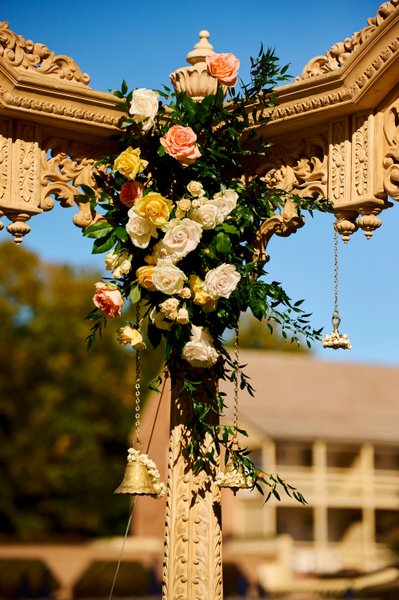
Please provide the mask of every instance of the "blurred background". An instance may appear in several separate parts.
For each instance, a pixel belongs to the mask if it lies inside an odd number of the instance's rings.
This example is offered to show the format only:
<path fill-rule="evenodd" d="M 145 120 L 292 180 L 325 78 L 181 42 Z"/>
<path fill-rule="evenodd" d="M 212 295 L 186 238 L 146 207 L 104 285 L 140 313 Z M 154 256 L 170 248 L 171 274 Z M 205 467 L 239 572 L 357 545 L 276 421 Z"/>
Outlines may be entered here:
<path fill-rule="evenodd" d="M 287 497 L 267 504 L 253 494 L 224 495 L 225 598 L 285 598 L 305 600 L 327 597 L 399 598 L 397 561 L 399 520 L 399 450 L 396 392 L 399 386 L 397 325 L 392 306 L 398 294 L 398 268 L 395 258 L 397 206 L 382 214 L 383 226 L 368 242 L 359 231 L 346 247 L 340 246 L 341 317 L 354 349 L 346 354 L 325 351 L 318 343 L 310 351 L 292 346 L 245 316 L 241 329 L 242 362 L 247 363 L 257 394 L 256 400 L 240 397 L 241 424 L 250 432 L 249 445 L 259 465 L 280 475 L 303 492 L 309 503 L 304 509 Z M 88 353 L 85 342 L 91 324 L 84 318 L 92 307 L 93 284 L 103 275 L 103 256 L 91 256 L 91 243 L 72 224 L 72 211 L 59 207 L 30 221 L 32 231 L 18 248 L 2 232 L 0 247 L 0 537 L 0 598 L 108 598 L 130 512 L 130 499 L 112 494 L 122 478 L 133 415 L 134 354 L 116 344 L 111 327 Z M 377 14 L 378 0 L 336 0 L 333 6 L 314 1 L 284 4 L 261 0 L 186 3 L 173 0 L 166 5 L 156 0 L 150 5 L 124 0 L 113 6 L 103 0 L 85 3 L 43 0 L 38 4 L 1 0 L 2 17 L 17 34 L 45 44 L 57 54 L 69 54 L 90 77 L 93 89 L 117 89 L 125 78 L 130 87 L 160 88 L 196 42 L 200 29 L 208 29 L 216 51 L 232 51 L 242 60 L 242 79 L 246 79 L 250 55 L 257 55 L 260 43 L 273 48 L 294 77 L 313 58 L 366 25 L 366 19 Z M 319 214 L 292 238 L 271 240 L 268 276 L 282 282 L 292 300 L 304 299 L 315 326 L 329 331 L 333 298 L 333 217 Z M 113 597 L 160 598 L 164 501 L 138 500 L 132 524 Z M 169 408 L 164 400 L 156 424 L 152 455 L 165 476 Z M 160 352 L 143 357 L 143 379 L 150 379 L 162 368 Z M 149 396 L 143 417 L 143 430 L 149 432 L 154 421 L 158 398 Z"/>

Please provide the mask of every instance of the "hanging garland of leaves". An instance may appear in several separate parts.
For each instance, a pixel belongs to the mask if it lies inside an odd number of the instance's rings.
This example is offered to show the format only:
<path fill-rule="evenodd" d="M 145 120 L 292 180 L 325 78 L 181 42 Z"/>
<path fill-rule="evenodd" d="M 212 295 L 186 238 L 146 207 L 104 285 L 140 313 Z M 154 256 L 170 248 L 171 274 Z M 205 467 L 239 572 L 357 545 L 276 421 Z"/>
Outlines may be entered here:
<path fill-rule="evenodd" d="M 233 54 L 212 54 L 206 58 L 208 73 L 217 80 L 217 92 L 197 102 L 184 93 L 176 93 L 165 86 L 159 92 L 142 88 L 129 92 L 125 81 L 117 94 L 123 112 L 118 139 L 120 151 L 97 162 L 95 175 L 96 189 L 84 185 L 77 200 L 89 203 L 98 216 L 93 224 L 86 228 L 84 235 L 94 240 L 93 253 L 107 252 L 104 263 L 113 276 L 96 283 L 95 307 L 88 317 L 94 321 L 88 340 L 89 347 L 109 319 L 121 317 L 124 305 L 142 303 L 141 321 L 127 323 L 118 329 L 119 342 L 137 349 L 155 348 L 164 338 L 167 368 L 180 385 L 179 394 L 191 403 L 190 439 L 183 450 L 197 472 L 216 465 L 222 447 L 227 458 L 242 469 L 262 493 L 264 483 L 277 498 L 279 485 L 303 503 L 303 496 L 277 476 L 265 474 L 253 464 L 247 450 L 234 446 L 232 427 L 212 423 L 212 416 L 222 415 L 225 406 L 223 394 L 206 382 L 239 378 L 239 386 L 253 395 L 253 390 L 241 367 L 237 368 L 223 344 L 223 336 L 227 329 L 235 329 L 242 312 L 251 311 L 257 319 L 278 324 L 284 336 L 290 335 L 293 341 L 303 338 L 309 344 L 321 335 L 309 325 L 309 316 L 301 308 L 301 301 L 293 304 L 279 283 L 268 279 L 263 262 L 253 257 L 257 234 L 265 221 L 281 211 L 288 199 L 286 192 L 268 187 L 252 166 L 260 164 L 271 146 L 260 132 L 260 127 L 270 120 L 276 99 L 273 91 L 277 84 L 287 79 L 286 67 L 280 68 L 274 52 L 261 49 L 258 56 L 251 60 L 250 83 L 238 81 L 239 60 Z M 290 196 L 301 218 L 302 210 L 330 210 L 326 202 Z M 212 444 L 203 445 L 207 435 Z M 210 401 L 204 403 L 204 392 Z"/>

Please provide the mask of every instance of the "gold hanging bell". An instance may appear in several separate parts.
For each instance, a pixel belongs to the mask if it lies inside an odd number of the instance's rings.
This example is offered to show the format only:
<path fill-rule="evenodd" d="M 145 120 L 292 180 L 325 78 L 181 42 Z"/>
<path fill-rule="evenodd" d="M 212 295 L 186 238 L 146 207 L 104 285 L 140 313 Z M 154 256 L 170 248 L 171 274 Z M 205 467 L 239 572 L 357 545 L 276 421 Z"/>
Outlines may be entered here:
<path fill-rule="evenodd" d="M 235 495 L 239 489 L 249 489 L 253 488 L 254 484 L 251 476 L 246 474 L 245 473 L 242 465 L 235 466 L 233 462 L 229 462 L 226 466 L 225 472 L 219 474 L 218 479 L 219 487 L 231 489 Z"/>
<path fill-rule="evenodd" d="M 137 451 L 133 449 L 129 449 L 128 460 L 122 482 L 114 492 L 116 494 L 147 495 L 158 498 L 164 495 L 165 491 L 165 485 L 161 483 L 159 473 L 154 463 L 149 459 L 147 455 L 141 454 Z"/>

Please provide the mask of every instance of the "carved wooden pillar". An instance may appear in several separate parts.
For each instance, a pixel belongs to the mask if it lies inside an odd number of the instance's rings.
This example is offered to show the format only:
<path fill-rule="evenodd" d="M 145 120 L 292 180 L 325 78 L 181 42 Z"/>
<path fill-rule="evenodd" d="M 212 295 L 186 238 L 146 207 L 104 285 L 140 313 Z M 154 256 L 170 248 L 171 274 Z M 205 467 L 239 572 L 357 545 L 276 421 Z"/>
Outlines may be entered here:
<path fill-rule="evenodd" d="M 191 435 L 189 425 L 192 418 L 191 399 L 185 396 L 179 397 L 179 391 L 181 387 L 181 380 L 176 376 L 172 381 L 171 419 L 170 428 L 167 493 L 163 589 L 162 600 L 222 600 L 222 546 L 220 489 L 215 483 L 215 469 L 210 468 L 210 474 L 200 473 L 194 476 L 192 461 L 184 457 L 184 449 Z M 203 402 L 209 402 L 208 394 L 202 393 Z"/>

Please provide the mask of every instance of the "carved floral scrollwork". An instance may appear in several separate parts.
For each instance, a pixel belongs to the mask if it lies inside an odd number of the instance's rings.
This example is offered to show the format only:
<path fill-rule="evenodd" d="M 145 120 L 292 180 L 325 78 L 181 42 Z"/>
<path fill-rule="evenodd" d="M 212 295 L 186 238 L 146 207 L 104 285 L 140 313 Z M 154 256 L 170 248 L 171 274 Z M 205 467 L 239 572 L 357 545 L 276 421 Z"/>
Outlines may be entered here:
<path fill-rule="evenodd" d="M 192 417 L 189 400 L 183 398 L 177 399 L 172 391 L 171 416 L 171 432 L 169 444 L 168 480 L 167 491 L 163 591 L 162 600 L 202 600 L 207 599 L 222 600 L 222 572 L 220 506 L 220 488 L 215 484 L 213 473 L 193 475 L 191 462 L 183 457 L 182 450 L 191 434 L 188 425 Z M 180 389 L 181 385 L 176 385 L 175 390 Z"/>
<path fill-rule="evenodd" d="M 304 68 L 300 77 L 297 77 L 297 81 L 321 75 L 342 67 L 351 55 L 358 50 L 375 31 L 399 6 L 399 0 L 391 0 L 388 2 L 384 2 L 379 8 L 376 16 L 367 20 L 368 25 L 360 31 L 353 34 L 351 38 L 346 38 L 343 42 L 339 42 L 333 45 L 329 51 L 323 56 L 318 56 L 309 61 Z"/>
<path fill-rule="evenodd" d="M 302 197 L 327 197 L 327 175 L 328 143 L 325 137 L 321 135 L 316 135 L 286 147 L 273 146 L 269 155 L 262 164 L 262 170 L 265 171 L 264 180 L 269 187 L 294 193 Z"/>
<path fill-rule="evenodd" d="M 93 222 L 95 214 L 87 203 L 81 203 L 75 199 L 75 195 L 79 193 L 79 185 L 84 184 L 91 186 L 95 184 L 92 174 L 93 165 L 99 153 L 87 145 L 60 139 L 49 138 L 43 141 L 42 152 L 41 183 L 42 189 L 40 207 L 45 211 L 53 208 L 54 204 L 53 197 L 60 202 L 61 206 L 66 207 L 78 206 L 79 212 L 74 216 L 73 221 L 78 227 L 85 228 Z"/>
<path fill-rule="evenodd" d="M 14 67 L 21 67 L 27 70 L 38 72 L 42 74 L 53 76 L 80 84 L 87 85 L 91 78 L 86 74 L 82 73 L 75 61 L 70 57 L 63 55 L 56 55 L 43 44 L 39 43 L 35 43 L 20 36 L 9 30 L 7 22 L 0 22 L 0 56 L 5 62 Z"/>
<path fill-rule="evenodd" d="M 383 163 L 384 171 L 383 183 L 386 193 L 395 200 L 399 200 L 399 98 L 387 110 L 384 117 L 384 131 L 386 143 L 386 149 L 384 153 Z"/>

